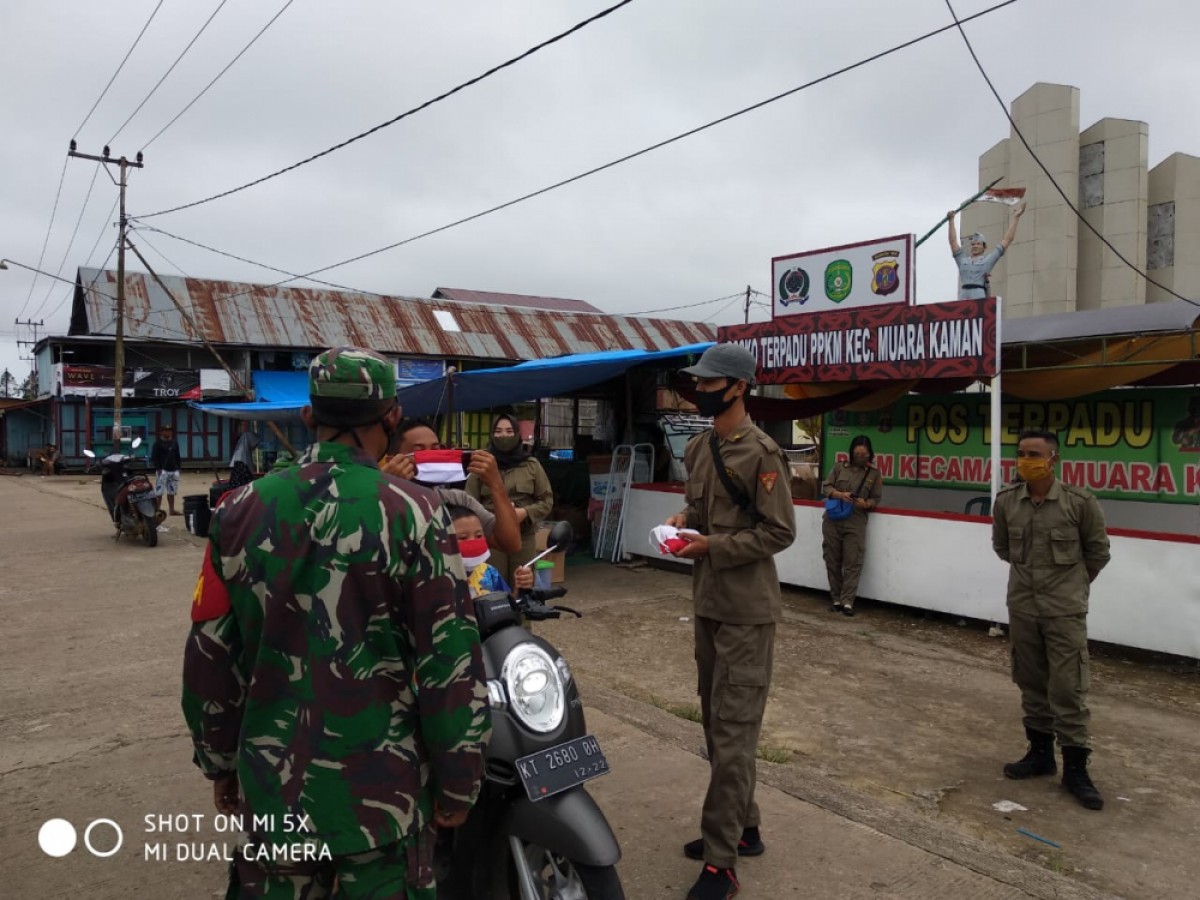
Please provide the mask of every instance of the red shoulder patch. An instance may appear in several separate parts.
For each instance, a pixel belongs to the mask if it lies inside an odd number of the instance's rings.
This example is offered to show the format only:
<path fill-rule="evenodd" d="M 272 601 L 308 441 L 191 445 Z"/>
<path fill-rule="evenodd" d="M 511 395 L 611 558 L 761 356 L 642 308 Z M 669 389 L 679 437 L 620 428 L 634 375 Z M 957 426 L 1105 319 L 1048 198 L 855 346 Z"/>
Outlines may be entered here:
<path fill-rule="evenodd" d="M 231 609 L 231 602 L 227 588 L 218 576 L 212 563 L 212 547 L 211 543 L 206 546 L 202 569 L 194 592 L 191 618 L 193 622 L 205 622 L 221 617 Z"/>
<path fill-rule="evenodd" d="M 768 493 L 772 492 L 778 477 L 778 472 L 767 472 L 765 473 L 761 473 L 758 477 L 761 484 Z"/>

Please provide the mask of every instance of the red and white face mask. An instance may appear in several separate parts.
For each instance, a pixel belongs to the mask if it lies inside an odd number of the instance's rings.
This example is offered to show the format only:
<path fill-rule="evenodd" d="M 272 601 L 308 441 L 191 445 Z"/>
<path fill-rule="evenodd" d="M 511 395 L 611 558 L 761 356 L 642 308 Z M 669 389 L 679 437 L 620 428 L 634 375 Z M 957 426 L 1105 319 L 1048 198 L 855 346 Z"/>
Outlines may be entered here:
<path fill-rule="evenodd" d="M 490 549 L 485 538 L 476 538 L 458 541 L 459 550 L 463 560 L 465 568 L 470 572 L 481 564 L 486 562 L 490 556 Z"/>
<path fill-rule="evenodd" d="M 451 449 L 415 451 L 412 455 L 416 471 L 415 482 L 427 485 L 459 484 L 468 478 L 466 470 L 470 463 L 470 451 Z"/>

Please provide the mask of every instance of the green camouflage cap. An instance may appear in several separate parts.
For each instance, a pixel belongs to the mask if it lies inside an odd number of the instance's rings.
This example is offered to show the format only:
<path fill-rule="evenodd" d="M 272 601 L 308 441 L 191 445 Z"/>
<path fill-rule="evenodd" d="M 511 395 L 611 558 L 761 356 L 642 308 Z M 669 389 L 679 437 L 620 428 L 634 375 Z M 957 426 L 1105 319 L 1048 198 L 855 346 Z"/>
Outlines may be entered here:
<path fill-rule="evenodd" d="M 353 347 L 340 347 L 327 350 L 318 355 L 309 366 L 309 396 L 354 401 L 394 400 L 396 395 L 396 380 L 395 369 L 391 362 L 375 352 L 366 349 Z"/>

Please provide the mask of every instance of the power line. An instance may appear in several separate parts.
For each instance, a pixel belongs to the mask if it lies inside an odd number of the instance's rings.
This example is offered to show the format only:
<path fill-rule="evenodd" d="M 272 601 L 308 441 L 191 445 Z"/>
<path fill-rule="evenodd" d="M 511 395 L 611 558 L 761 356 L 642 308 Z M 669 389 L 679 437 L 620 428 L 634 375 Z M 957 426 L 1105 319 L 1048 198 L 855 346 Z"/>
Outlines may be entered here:
<path fill-rule="evenodd" d="M 396 242 L 270 285 L 276 287 L 300 278 L 312 280 L 312 276 L 343 267 L 437 234 L 519 204 L 622 164 L 767 106 L 775 102 L 898 52 L 955 28 L 952 24 L 931 31 L 754 104 L 614 160 L 490 208 Z M 1018 2 L 1018 0 L 1004 0 L 963 20 L 970 21 L 987 15 Z"/>
<path fill-rule="evenodd" d="M 164 0 L 159 1 L 129 49 L 88 113 L 75 131 L 73 138 L 78 137 L 79 133 L 89 120 L 130 57 L 163 4 Z"/>
<path fill-rule="evenodd" d="M 253 45 L 275 22 L 292 4 L 295 0 L 288 0 L 250 41 L 237 54 L 190 102 L 152 137 L 143 146 L 143 150 L 147 149 L 152 144 L 194 105 Z"/>
<path fill-rule="evenodd" d="M 211 22 L 229 0 L 221 0 L 220 3 L 164 74 L 137 107 L 107 142 L 110 146 L 129 123 L 141 110 L 188 52 L 207 28 Z"/>
<path fill-rule="evenodd" d="M 522 53 L 443 93 L 384 122 L 327 149 L 286 167 L 234 188 L 196 201 L 136 217 L 142 220 L 180 211 L 232 195 L 285 174 L 352 144 L 442 101 L 533 55 L 539 51 L 560 41 L 629 4 L 634 0 L 622 0 L 612 6 L 578 23 L 567 30 L 534 46 Z"/>
<path fill-rule="evenodd" d="M 1083 216 L 1081 212 L 1068 197 L 1062 188 L 1032 148 L 1010 113 L 1006 104 L 982 65 L 962 25 L 969 19 L 959 20 L 950 0 L 945 0 L 947 7 L 962 38 L 978 70 L 1003 111 L 1013 130 L 1037 165 L 1046 176 L 1056 191 L 1079 220 L 1123 263 L 1148 283 L 1157 287 L 1174 297 L 1200 308 L 1200 302 L 1190 299 L 1163 285 L 1151 277 L 1123 254 L 1097 229 Z"/>
<path fill-rule="evenodd" d="M 693 308 L 707 305 L 727 300 L 744 296 L 744 291 L 740 291 L 733 294 L 708 300 L 669 307 L 630 312 L 626 312 L 618 313 L 619 315 L 632 317 Z"/>
<path fill-rule="evenodd" d="M 97 163 L 86 196 L 71 237 L 57 271 L 60 275 L 69 256 L 91 197 L 101 164 Z M 51 285 L 42 301 L 35 311 L 31 313 L 31 317 L 37 315 L 49 300 L 54 287 Z"/>
<path fill-rule="evenodd" d="M 108 254 L 89 283 L 87 290 L 91 291 L 117 248 L 115 241 Z M 74 294 L 74 283 L 72 288 L 58 305 L 45 316 L 46 320 L 50 320 L 67 301 L 73 298 Z M 91 254 L 83 266 L 84 269 L 91 260 Z M 93 247 L 93 254 L 96 248 Z"/>
<path fill-rule="evenodd" d="M 36 285 L 38 277 L 37 269 L 42 266 L 54 222 L 67 168 L 68 158 L 64 157 L 63 167 L 57 187 L 51 215 L 44 239 L 42 248 L 38 260 L 37 267 L 26 298 L 17 317 L 20 318 L 24 313 L 29 303 Z"/>

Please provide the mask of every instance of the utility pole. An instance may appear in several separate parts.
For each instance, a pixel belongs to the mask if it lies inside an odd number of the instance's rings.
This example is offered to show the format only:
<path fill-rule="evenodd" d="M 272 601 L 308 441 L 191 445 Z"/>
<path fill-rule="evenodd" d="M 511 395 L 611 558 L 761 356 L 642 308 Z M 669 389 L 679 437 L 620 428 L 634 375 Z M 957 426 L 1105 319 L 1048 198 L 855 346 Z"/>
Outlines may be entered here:
<path fill-rule="evenodd" d="M 111 158 L 109 146 L 104 146 L 101 157 L 77 152 L 76 140 L 71 139 L 68 156 L 95 161 L 105 165 L 116 163 L 119 167 L 119 224 L 117 290 L 115 318 L 113 429 L 114 452 L 120 452 L 121 442 L 121 417 L 123 394 L 124 366 L 124 312 L 125 290 L 125 253 L 127 222 L 125 202 L 128 168 L 144 168 L 142 151 L 137 152 L 135 163 L 123 156 L 116 160 Z"/>
<path fill-rule="evenodd" d="M 40 320 L 36 322 L 31 320 L 21 321 L 14 318 L 14 325 L 18 327 L 28 327 L 32 329 L 33 335 L 33 341 L 28 341 L 16 340 L 17 347 L 27 346 L 34 348 L 38 342 L 38 330 L 44 326 L 44 321 Z M 21 357 L 21 359 L 28 359 L 31 363 L 31 367 L 36 379 L 37 368 L 36 361 L 36 356 L 31 349 L 29 358 Z"/>
<path fill-rule="evenodd" d="M 744 324 L 749 324 L 750 307 L 752 290 L 751 286 L 747 284 L 744 305 Z"/>

